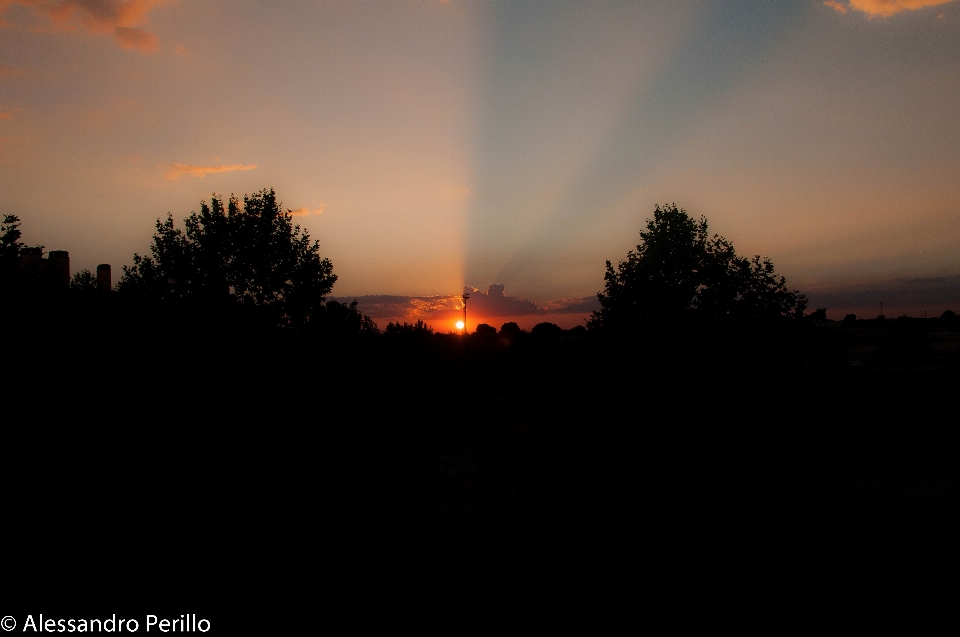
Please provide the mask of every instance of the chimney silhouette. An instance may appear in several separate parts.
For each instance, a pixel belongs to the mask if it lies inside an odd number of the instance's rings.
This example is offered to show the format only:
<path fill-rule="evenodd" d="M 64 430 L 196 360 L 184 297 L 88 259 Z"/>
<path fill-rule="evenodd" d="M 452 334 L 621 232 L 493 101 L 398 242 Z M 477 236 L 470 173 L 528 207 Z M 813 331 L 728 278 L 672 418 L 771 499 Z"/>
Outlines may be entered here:
<path fill-rule="evenodd" d="M 57 250 L 48 252 L 49 269 L 57 288 L 64 289 L 69 288 L 70 278 L 70 263 L 68 251 Z"/>
<path fill-rule="evenodd" d="M 24 247 L 20 249 L 19 256 L 19 268 L 22 270 L 27 270 L 33 267 L 40 267 L 35 265 L 42 259 L 42 246 L 38 246 L 36 247 Z"/>
<path fill-rule="evenodd" d="M 101 292 L 108 292 L 112 290 L 111 271 L 111 266 L 108 264 L 99 264 L 97 267 L 97 290 Z"/>

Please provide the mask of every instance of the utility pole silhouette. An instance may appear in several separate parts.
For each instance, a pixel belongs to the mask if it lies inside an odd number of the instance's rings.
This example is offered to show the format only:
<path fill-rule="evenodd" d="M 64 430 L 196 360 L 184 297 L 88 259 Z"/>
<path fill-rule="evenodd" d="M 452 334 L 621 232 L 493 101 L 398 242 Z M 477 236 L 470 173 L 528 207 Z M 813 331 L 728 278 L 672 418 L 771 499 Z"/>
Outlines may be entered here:
<path fill-rule="evenodd" d="M 466 331 L 467 321 L 467 301 L 470 297 L 470 294 L 464 293 L 461 295 L 463 307 L 463 324 L 462 335 L 465 335 Z"/>

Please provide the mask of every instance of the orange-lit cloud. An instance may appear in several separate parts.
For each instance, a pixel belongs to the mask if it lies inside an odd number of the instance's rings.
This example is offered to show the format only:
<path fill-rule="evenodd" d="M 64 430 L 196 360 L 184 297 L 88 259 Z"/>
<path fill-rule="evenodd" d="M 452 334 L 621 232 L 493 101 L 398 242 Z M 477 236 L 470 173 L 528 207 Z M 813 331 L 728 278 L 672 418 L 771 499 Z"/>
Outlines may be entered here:
<path fill-rule="evenodd" d="M 128 97 L 118 96 L 103 104 L 101 108 L 84 113 L 78 122 L 86 129 L 102 133 L 108 131 L 113 125 L 124 120 L 129 121 L 142 112 L 142 106 L 138 99 Z"/>
<path fill-rule="evenodd" d="M 409 322 L 414 322 L 419 319 L 427 319 L 445 311 L 454 310 L 459 297 L 449 296 L 423 296 L 417 297 L 393 295 L 366 295 L 355 297 L 330 297 L 331 300 L 347 303 L 357 300 L 359 309 L 365 314 L 373 318 L 405 320 Z"/>
<path fill-rule="evenodd" d="M 590 295 L 592 296 L 577 298 L 567 298 L 545 303 L 543 306 L 544 311 L 549 314 L 582 314 L 589 313 L 600 310 L 600 304 L 597 295 Z"/>
<path fill-rule="evenodd" d="M 35 30 L 59 32 L 72 32 L 80 28 L 91 34 L 112 33 L 121 48 L 146 52 L 155 51 L 158 41 L 157 36 L 141 27 L 149 23 L 149 13 L 157 6 L 168 3 L 168 0 L 0 0 L 0 13 L 13 4 L 29 7 L 35 15 L 48 22 L 48 26 Z"/>
<path fill-rule="evenodd" d="M 15 119 L 16 115 L 24 112 L 24 109 L 15 107 L 8 111 L 0 111 L 0 121 L 5 120 L 10 120 Z"/>
<path fill-rule="evenodd" d="M 165 176 L 170 180 L 174 180 L 178 178 L 182 175 L 190 175 L 202 178 L 208 174 L 238 171 L 243 171 L 255 169 L 258 165 L 245 165 L 239 164 L 215 166 L 204 166 L 190 165 L 178 163 L 171 163 Z"/>
<path fill-rule="evenodd" d="M 464 292 L 471 294 L 467 304 L 470 316 L 495 317 L 520 316 L 538 316 L 550 314 L 584 314 L 599 309 L 599 303 L 596 296 L 563 299 L 548 302 L 541 307 L 534 301 L 504 295 L 505 286 L 501 284 L 491 284 L 486 293 L 469 286 L 464 286 Z M 412 322 L 418 319 L 452 319 L 463 314 L 460 296 L 412 296 L 371 295 L 355 297 L 330 297 L 346 304 L 357 299 L 359 310 L 374 318 L 397 318 Z"/>
<path fill-rule="evenodd" d="M 822 4 L 829 7 L 833 9 L 840 14 L 845 15 L 848 11 L 847 7 L 840 3 L 835 0 L 825 0 Z"/>
<path fill-rule="evenodd" d="M 493 284 L 486 293 L 466 285 L 463 290 L 471 295 L 468 301 L 468 332 L 478 323 L 499 323 L 505 320 L 521 320 L 525 317 L 529 325 L 546 320 L 571 326 L 582 323 L 583 319 L 593 311 L 599 309 L 599 303 L 596 296 L 562 299 L 545 303 L 541 308 L 535 302 L 505 295 L 503 285 Z M 441 331 L 453 330 L 455 321 L 462 318 L 463 313 L 460 296 L 422 296 L 367 295 L 352 297 L 328 297 L 332 300 L 348 304 L 356 299 L 360 312 L 375 319 L 382 329 L 389 322 L 405 322 L 414 323 L 418 320 L 423 320 Z"/>
<path fill-rule="evenodd" d="M 137 49 L 143 51 L 147 51 L 156 49 L 158 40 L 155 34 L 148 32 L 141 28 L 123 27 L 115 27 L 115 36 L 122 48 L 127 49 Z"/>
<path fill-rule="evenodd" d="M 296 209 L 289 210 L 290 214 L 294 216 L 304 216 L 312 214 L 318 215 L 323 213 L 325 205 L 321 204 L 319 207 L 311 211 L 311 210 L 305 207 L 301 207 Z"/>
<path fill-rule="evenodd" d="M 468 302 L 468 309 L 474 309 L 484 316 L 519 316 L 545 313 L 535 302 L 505 295 L 505 286 L 501 284 L 491 284 L 485 294 L 476 288 L 465 286 L 463 291 L 472 295 Z"/>
<path fill-rule="evenodd" d="M 175 54 L 180 57 L 190 57 L 190 53 L 185 45 L 178 45 L 174 50 Z"/>
<path fill-rule="evenodd" d="M 822 4 L 831 8 L 841 14 L 846 14 L 849 9 L 855 9 L 871 17 L 889 17 L 904 11 L 913 11 L 929 7 L 943 5 L 954 0 L 848 0 L 846 5 L 836 0 L 825 0 Z"/>
<path fill-rule="evenodd" d="M 0 64 L 0 77 L 9 77 L 9 78 L 22 76 L 24 72 L 23 69 L 12 67 L 7 66 Z"/>

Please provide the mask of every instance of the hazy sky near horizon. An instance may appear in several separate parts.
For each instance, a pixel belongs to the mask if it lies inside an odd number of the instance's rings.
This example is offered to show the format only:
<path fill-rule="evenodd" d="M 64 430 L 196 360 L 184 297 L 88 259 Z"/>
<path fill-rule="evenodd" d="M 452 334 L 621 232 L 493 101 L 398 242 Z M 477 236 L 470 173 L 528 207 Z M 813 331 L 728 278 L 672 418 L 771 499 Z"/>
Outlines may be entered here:
<path fill-rule="evenodd" d="M 536 2 L 402 1 L 380 2 L 165 0 L 0 0 L 0 213 L 21 216 L 25 242 L 70 251 L 74 271 L 110 262 L 116 269 L 148 251 L 155 220 L 170 211 L 179 222 L 213 192 L 227 196 L 272 187 L 335 264 L 335 295 L 454 295 L 464 286 L 506 285 L 507 294 L 540 302 L 591 296 L 603 287 L 604 260 L 624 258 L 656 202 L 675 202 L 731 240 L 740 255 L 769 255 L 793 288 L 833 294 L 901 281 L 945 281 L 949 297 L 960 270 L 960 2 L 933 0 L 861 0 L 770 2 Z"/>

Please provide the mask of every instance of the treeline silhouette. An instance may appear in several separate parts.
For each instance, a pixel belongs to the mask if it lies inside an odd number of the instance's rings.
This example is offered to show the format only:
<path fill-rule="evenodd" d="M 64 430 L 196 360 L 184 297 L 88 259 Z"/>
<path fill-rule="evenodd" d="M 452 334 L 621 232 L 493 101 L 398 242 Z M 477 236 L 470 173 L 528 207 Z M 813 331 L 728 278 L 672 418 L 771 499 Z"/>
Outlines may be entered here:
<path fill-rule="evenodd" d="M 104 285 L 107 270 L 79 273 L 67 284 L 62 265 L 21 242 L 18 218 L 7 215 L 2 232 L 2 445 L 6 451 L 2 512 L 20 521 L 5 539 L 24 549 L 4 562 L 4 600 L 33 608 L 111 612 L 111 599 L 182 613 L 189 606 L 230 626 L 275 626 L 283 608 L 309 601 L 317 587 L 326 618 L 397 625 L 435 617 L 442 627 L 469 621 L 479 626 L 564 624 L 555 603 L 576 604 L 595 627 L 620 627 L 610 604 L 640 586 L 642 612 L 693 623 L 728 612 L 733 598 L 708 582 L 730 576 L 823 578 L 828 592 L 834 575 L 942 575 L 958 564 L 947 537 L 931 539 L 925 526 L 898 529 L 896 556 L 884 543 L 884 525 L 859 513 L 956 512 L 956 428 L 942 425 L 954 406 L 959 350 L 941 346 L 959 332 L 956 317 L 827 321 L 823 308 L 805 315 L 806 299 L 776 274 L 769 259 L 745 259 L 676 206 L 657 208 L 638 245 L 617 268 L 608 263 L 600 309 L 584 327 L 482 325 L 470 334 L 438 333 L 424 323 L 391 323 L 382 331 L 353 304 L 326 301 L 336 281 L 333 266 L 281 206 L 271 189 L 243 199 L 215 197 L 179 229 L 170 217 L 158 221 L 149 257 L 136 255 L 115 286 Z M 862 604 L 851 597 L 826 605 L 803 592 L 781 610 L 813 626 L 862 621 Z M 190 554 L 190 560 L 177 575 L 138 568 Z M 639 575 L 629 587 L 611 573 Z M 188 530 L 163 518 L 191 520 Z M 863 536 L 868 521 L 882 530 Z"/>
<path fill-rule="evenodd" d="M 56 252 L 47 260 L 22 242 L 17 217 L 7 216 L 0 234 L 4 333 L 8 335 L 6 377 L 24 382 L 58 368 L 76 376 L 144 386 L 194 383 L 193 400 L 221 404 L 224 395 L 199 390 L 206 384 L 238 386 L 272 381 L 318 399 L 313 408 L 327 412 L 348 411 L 348 396 L 370 392 L 377 399 L 360 401 L 371 419 L 391 418 L 389 405 L 443 404 L 449 419 L 488 428 L 528 419 L 546 422 L 596 423 L 597 432 L 626 418 L 672 418 L 696 401 L 722 392 L 738 410 L 778 410 L 791 401 L 816 402 L 781 416 L 801 420 L 832 411 L 830 387 L 847 382 L 864 367 L 881 369 L 928 365 L 936 358 L 929 333 L 931 325 L 956 326 L 955 315 L 947 311 L 942 319 L 857 320 L 849 315 L 840 325 L 827 321 L 823 308 L 805 315 L 806 298 L 777 276 L 769 259 L 738 257 L 727 239 L 708 236 L 706 218 L 696 222 L 675 206 L 657 207 L 641 236 L 641 244 L 615 269 L 608 261 L 601 307 L 584 326 L 566 330 L 545 322 L 526 332 L 513 323 L 478 327 L 474 334 L 436 333 L 424 323 L 392 323 L 382 331 L 353 304 L 325 300 L 337 280 L 330 261 L 319 256 L 319 244 L 294 224 L 270 189 L 242 199 L 214 197 L 178 229 L 171 216 L 158 221 L 149 256 L 136 255 L 112 289 L 87 270 L 77 273 L 68 286 Z M 850 345 L 865 340 L 877 351 L 876 360 L 856 361 Z M 292 408 L 265 391 L 260 397 L 267 412 Z M 734 417 L 732 408 L 710 418 Z M 298 406 L 305 418 L 312 407 Z"/>
<path fill-rule="evenodd" d="M 924 370 L 950 349 L 935 355 L 929 330 L 958 325 L 950 311 L 941 319 L 858 320 L 850 315 L 840 324 L 827 321 L 823 308 L 805 315 L 806 299 L 776 274 L 769 259 L 738 257 L 729 240 L 708 234 L 706 218 L 695 222 L 676 205 L 655 208 L 638 245 L 616 269 L 608 262 L 600 308 L 584 326 L 568 330 L 543 322 L 528 333 L 514 324 L 479 326 L 473 334 L 436 333 L 424 323 L 392 323 L 382 331 L 353 304 L 325 300 L 337 280 L 331 264 L 284 210 L 271 189 L 242 199 L 214 197 L 178 229 L 171 216 L 158 221 L 149 256 L 136 255 L 113 288 L 88 271 L 79 272 L 66 287 L 62 262 L 22 243 L 18 218 L 6 216 L 2 233 L 3 331 L 7 334 L 5 380 L 33 388 L 32 378 L 58 378 L 67 390 L 89 395 L 83 379 L 103 379 L 128 397 L 130 411 L 164 408 L 159 399 L 140 403 L 131 397 L 167 386 L 170 405 L 187 395 L 203 412 L 223 416 L 198 425 L 211 440 L 229 440 L 229 419 L 240 416 L 235 401 L 258 401 L 253 414 L 307 424 L 319 414 L 397 424 L 388 434 L 398 441 L 431 441 L 402 425 L 426 404 L 438 418 L 432 431 L 447 431 L 458 440 L 471 431 L 487 442 L 521 435 L 541 442 L 629 436 L 635 420 L 663 421 L 663 436 L 672 436 L 670 422 L 693 415 L 719 424 L 709 429 L 735 440 L 763 438 L 773 419 L 803 424 L 838 411 L 835 391 L 864 381 L 864 369 L 907 382 L 902 369 L 935 385 L 952 372 Z M 913 407 L 913 417 L 932 417 L 937 402 Z M 352 426 L 325 435 L 352 441 Z M 875 359 L 857 361 L 864 346 L 876 352 Z"/>
<path fill-rule="evenodd" d="M 376 365 L 405 379 L 442 377 L 478 387 L 518 370 L 517 382 L 537 383 L 554 373 L 564 377 L 584 363 L 593 373 L 581 375 L 581 382 L 627 383 L 607 396 L 630 394 L 631 383 L 762 370 L 770 377 L 790 380 L 813 374 L 847 374 L 849 353 L 845 331 L 818 329 L 827 323 L 823 308 L 805 315 L 806 296 L 788 288 L 767 257 L 739 258 L 728 239 L 708 235 L 706 218 L 695 221 L 674 205 L 656 208 L 641 235 L 641 243 L 615 268 L 608 260 L 603 291 L 598 294 L 601 307 L 584 326 L 565 331 L 550 323 L 539 324 L 528 334 L 513 324 L 479 327 L 473 335 L 438 334 L 422 322 L 389 324 L 383 332 L 353 304 L 326 301 L 337 279 L 332 263 L 319 255 L 319 245 L 284 212 L 272 189 L 242 199 L 214 197 L 177 227 L 171 215 L 157 222 L 149 256 L 135 255 L 114 287 L 108 271 L 80 271 L 70 281 L 68 253 L 55 251 L 41 259 L 43 246 L 29 247 L 22 243 L 18 217 L 7 215 L 0 235 L 3 319 L 22 345 L 20 365 L 41 367 L 73 351 L 76 363 L 105 374 L 127 366 L 158 379 L 180 373 L 188 364 L 240 374 L 270 368 L 299 380 L 312 375 L 328 383 Z M 933 356 L 925 323 L 903 319 L 885 322 L 876 342 L 886 360 L 896 363 L 921 362 Z M 544 356 L 573 357 L 562 365 L 544 365 Z M 844 328 L 863 324 L 848 316 Z"/>

